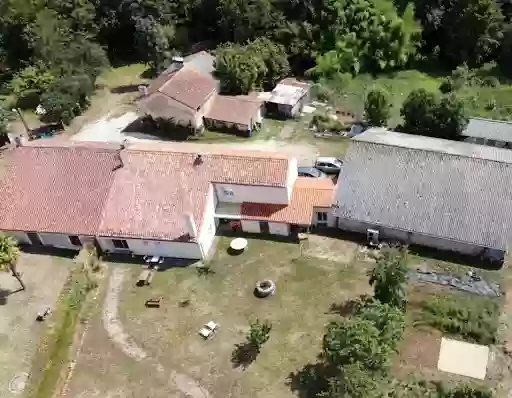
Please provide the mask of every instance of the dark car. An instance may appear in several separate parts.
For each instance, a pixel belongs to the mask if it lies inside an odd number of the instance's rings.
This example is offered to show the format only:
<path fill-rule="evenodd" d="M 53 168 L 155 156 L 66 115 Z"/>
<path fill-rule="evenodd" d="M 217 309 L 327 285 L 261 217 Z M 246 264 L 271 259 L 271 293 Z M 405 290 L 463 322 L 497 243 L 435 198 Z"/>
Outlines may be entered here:
<path fill-rule="evenodd" d="M 299 167 L 298 170 L 298 175 L 303 177 L 320 178 L 326 177 L 326 174 L 320 170 L 314 167 Z"/>

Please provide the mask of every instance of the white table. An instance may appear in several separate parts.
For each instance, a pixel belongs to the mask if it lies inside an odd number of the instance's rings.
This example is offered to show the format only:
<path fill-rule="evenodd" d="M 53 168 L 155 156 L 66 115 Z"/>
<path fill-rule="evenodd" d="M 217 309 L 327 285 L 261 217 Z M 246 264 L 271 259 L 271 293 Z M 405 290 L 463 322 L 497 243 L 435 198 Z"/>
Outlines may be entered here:
<path fill-rule="evenodd" d="M 230 244 L 230 248 L 236 251 L 242 251 L 247 247 L 248 243 L 248 241 L 244 238 L 236 238 L 232 240 Z"/>

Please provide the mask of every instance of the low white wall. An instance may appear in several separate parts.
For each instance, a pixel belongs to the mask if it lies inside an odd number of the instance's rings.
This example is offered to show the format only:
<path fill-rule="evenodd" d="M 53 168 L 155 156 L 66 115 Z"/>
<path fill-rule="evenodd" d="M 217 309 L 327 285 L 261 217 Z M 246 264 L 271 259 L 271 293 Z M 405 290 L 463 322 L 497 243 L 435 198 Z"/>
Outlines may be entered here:
<path fill-rule="evenodd" d="M 25 244 L 31 244 L 31 242 L 26 233 L 22 231 L 2 231 L 3 234 L 6 235 L 10 236 L 16 239 L 18 243 Z"/>
<path fill-rule="evenodd" d="M 63 234 L 47 233 L 38 233 L 42 243 L 46 246 L 50 246 L 58 248 L 62 248 L 76 250 L 80 250 L 82 246 L 76 246 L 72 244 L 70 240 L 68 235 Z M 87 239 L 89 238 L 85 236 L 78 236 L 83 245 Z"/>
<path fill-rule="evenodd" d="M 280 235 L 287 236 L 289 235 L 289 224 L 283 223 L 275 223 L 269 222 L 269 230 L 270 234 Z"/>
<path fill-rule="evenodd" d="M 101 237 L 97 239 L 101 248 L 110 252 L 125 253 L 130 251 L 136 255 L 152 255 L 166 257 L 170 257 L 192 259 L 201 259 L 202 255 L 200 247 L 198 243 L 186 242 L 177 242 L 152 240 L 132 239 L 125 239 L 130 249 L 118 249 L 113 246 L 111 238 Z"/>
<path fill-rule="evenodd" d="M 231 184 L 217 183 L 219 184 L 214 184 L 217 197 L 220 202 L 237 203 L 249 202 L 258 203 L 288 204 L 289 200 L 289 189 L 285 187 L 254 186 L 248 185 Z"/>
<path fill-rule="evenodd" d="M 216 221 L 214 217 L 217 201 L 215 193 L 212 185 L 210 185 L 207 196 L 207 200 L 205 206 L 204 214 L 200 230 L 198 241 L 202 248 L 203 258 L 207 256 L 210 250 L 215 239 L 216 225 Z"/>
<path fill-rule="evenodd" d="M 479 255 L 483 249 L 482 247 L 469 243 L 453 241 L 452 240 L 424 235 L 385 227 L 381 227 L 362 222 L 352 220 L 348 220 L 340 218 L 339 223 L 339 227 L 342 229 L 366 234 L 368 228 L 379 230 L 379 235 L 381 239 L 398 240 L 405 243 L 434 248 L 439 250 L 452 251 L 469 255 Z"/>
<path fill-rule="evenodd" d="M 241 220 L 241 225 L 242 229 L 244 232 L 255 233 L 260 233 L 260 228 L 259 221 L 245 220 Z"/>

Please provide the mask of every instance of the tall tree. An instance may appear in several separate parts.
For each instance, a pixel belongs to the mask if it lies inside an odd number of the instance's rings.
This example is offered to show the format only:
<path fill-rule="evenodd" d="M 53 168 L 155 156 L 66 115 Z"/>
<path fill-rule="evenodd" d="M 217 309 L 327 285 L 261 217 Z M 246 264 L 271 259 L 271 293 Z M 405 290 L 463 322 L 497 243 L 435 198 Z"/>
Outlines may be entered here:
<path fill-rule="evenodd" d="M 389 118 L 391 109 L 391 104 L 389 98 L 389 93 L 382 89 L 372 89 L 368 94 L 366 98 L 365 105 L 365 115 L 367 120 L 371 125 L 376 126 L 385 126 Z"/>
<path fill-rule="evenodd" d="M 406 297 L 406 284 L 408 277 L 407 257 L 408 257 L 407 249 L 403 248 L 402 249 L 388 248 L 381 251 L 375 267 L 369 273 L 370 278 L 369 283 L 374 289 L 374 297 L 378 300 L 382 302 L 398 308 L 404 308 Z"/>
<path fill-rule="evenodd" d="M 259 85 L 267 70 L 265 63 L 259 55 L 243 47 L 234 45 L 227 46 L 217 50 L 215 63 L 216 69 L 216 76 L 220 79 L 222 91 L 233 94 L 246 94 Z"/>
<path fill-rule="evenodd" d="M 425 53 L 429 55 L 434 51 L 438 52 L 441 59 L 450 67 L 455 67 L 465 62 L 471 66 L 478 66 L 493 57 L 498 47 L 502 36 L 503 24 L 503 18 L 500 8 L 495 0 L 416 0 L 416 15 L 424 27 L 423 36 Z"/>
<path fill-rule="evenodd" d="M 437 95 L 424 89 L 418 89 L 412 91 L 404 102 L 401 109 L 400 113 L 404 120 L 403 128 L 402 129 L 405 133 L 421 135 L 431 135 L 429 134 L 425 134 L 434 124 L 434 120 L 433 109 L 436 105 L 438 100 Z"/>
<path fill-rule="evenodd" d="M 4 270 L 10 271 L 13 277 L 17 279 L 23 291 L 26 288 L 21 278 L 20 273 L 16 271 L 16 266 L 20 253 L 15 239 L 11 237 L 6 235 L 0 234 L 0 267 Z"/>
<path fill-rule="evenodd" d="M 500 9 L 495 0 L 458 0 L 450 10 L 446 13 L 444 27 L 446 35 L 440 48 L 443 55 L 452 66 L 456 66 L 465 62 L 472 66 L 480 65 L 489 60 L 498 48 L 503 34 L 503 18 Z"/>
<path fill-rule="evenodd" d="M 459 138 L 469 121 L 463 101 L 454 94 L 449 95 L 444 97 L 440 97 L 436 94 L 420 89 L 412 91 L 403 104 L 401 111 L 404 120 L 402 131 L 406 133 L 456 140 Z"/>

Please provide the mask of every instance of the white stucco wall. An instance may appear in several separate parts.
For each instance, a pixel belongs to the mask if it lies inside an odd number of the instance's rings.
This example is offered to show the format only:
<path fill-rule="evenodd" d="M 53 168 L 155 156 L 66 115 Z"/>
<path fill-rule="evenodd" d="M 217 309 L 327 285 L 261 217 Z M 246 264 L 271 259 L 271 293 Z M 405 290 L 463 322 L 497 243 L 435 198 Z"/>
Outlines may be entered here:
<path fill-rule="evenodd" d="M 80 250 L 82 246 L 76 246 L 72 244 L 70 240 L 68 235 L 51 233 L 38 233 L 42 243 L 46 246 L 50 246 L 58 248 L 63 248 L 67 249 Z M 78 236 L 83 245 L 87 239 L 89 238 L 85 236 Z"/>
<path fill-rule="evenodd" d="M 483 248 L 474 244 L 454 241 L 447 239 L 418 234 L 400 230 L 372 225 L 367 223 L 352 220 L 348 220 L 340 218 L 339 223 L 339 227 L 345 230 L 357 232 L 365 234 L 369 228 L 378 230 L 380 238 L 383 239 L 398 240 L 405 243 L 434 248 L 439 250 L 452 251 L 470 255 L 476 255 L 480 254 Z"/>
<path fill-rule="evenodd" d="M 296 157 L 289 160 L 288 170 L 287 189 L 287 193 L 288 203 L 291 199 L 291 198 L 293 190 L 293 186 L 298 176 L 298 165 Z"/>
<path fill-rule="evenodd" d="M 319 212 L 323 212 L 327 213 L 327 226 L 330 227 L 336 227 L 336 217 L 333 213 L 333 210 L 329 207 L 314 207 L 313 211 L 312 220 L 312 225 L 316 225 L 318 222 L 318 214 Z"/>
<path fill-rule="evenodd" d="M 22 231 L 0 231 L 5 235 L 7 235 L 12 237 L 16 239 L 19 243 L 24 244 L 31 244 L 31 242 L 26 233 Z"/>
<path fill-rule="evenodd" d="M 194 259 L 201 259 L 202 255 L 199 243 L 161 241 L 153 240 L 131 239 L 125 239 L 130 249 L 124 250 L 115 248 L 112 243 L 112 238 L 107 238 L 101 237 L 97 239 L 99 244 L 103 250 L 107 250 L 111 252 L 119 252 L 119 253 L 131 251 L 136 255 L 153 255 L 167 257 Z"/>
<path fill-rule="evenodd" d="M 210 96 L 194 115 L 194 127 L 198 128 L 199 127 L 203 125 L 204 121 L 204 116 L 209 112 L 214 101 L 216 97 L 216 92 L 213 92 Z"/>
<path fill-rule="evenodd" d="M 221 183 L 223 184 L 214 184 L 217 197 L 220 202 L 237 203 L 247 202 L 260 203 L 287 204 L 289 200 L 288 191 L 286 187 L 277 187 L 259 186 L 243 185 L 227 184 Z M 233 195 L 227 195 L 225 191 L 229 191 L 233 192 Z"/>
<path fill-rule="evenodd" d="M 261 107 L 257 112 L 256 116 L 255 117 L 255 122 L 258 123 L 262 123 L 263 119 L 262 110 Z"/>
<path fill-rule="evenodd" d="M 206 257 L 210 250 L 215 239 L 216 226 L 214 217 L 217 201 L 213 186 L 211 183 L 208 192 L 207 199 L 204 212 L 203 213 L 203 218 L 200 229 L 199 238 L 198 240 L 202 250 L 204 257 Z"/>
<path fill-rule="evenodd" d="M 245 220 L 241 220 L 241 225 L 242 229 L 244 232 L 255 233 L 260 233 L 260 228 L 259 221 Z"/>
<path fill-rule="evenodd" d="M 270 234 L 280 235 L 284 236 L 288 236 L 289 234 L 289 224 L 283 223 L 275 223 L 269 222 L 269 230 Z"/>

